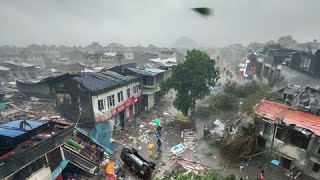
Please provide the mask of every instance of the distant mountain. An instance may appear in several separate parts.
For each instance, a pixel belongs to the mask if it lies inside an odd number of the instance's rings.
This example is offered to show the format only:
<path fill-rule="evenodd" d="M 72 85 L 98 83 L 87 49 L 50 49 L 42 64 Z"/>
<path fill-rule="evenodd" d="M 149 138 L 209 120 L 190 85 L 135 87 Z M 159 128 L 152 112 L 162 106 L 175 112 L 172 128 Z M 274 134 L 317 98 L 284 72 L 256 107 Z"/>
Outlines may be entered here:
<path fill-rule="evenodd" d="M 109 46 L 106 47 L 114 48 L 121 47 L 126 47 L 122 45 L 122 44 L 114 42 L 111 43 L 107 45 Z"/>
<path fill-rule="evenodd" d="M 195 41 L 190 38 L 184 36 L 179 38 L 178 38 L 173 45 L 174 48 L 189 49 L 196 48 L 200 47 L 199 46 Z"/>

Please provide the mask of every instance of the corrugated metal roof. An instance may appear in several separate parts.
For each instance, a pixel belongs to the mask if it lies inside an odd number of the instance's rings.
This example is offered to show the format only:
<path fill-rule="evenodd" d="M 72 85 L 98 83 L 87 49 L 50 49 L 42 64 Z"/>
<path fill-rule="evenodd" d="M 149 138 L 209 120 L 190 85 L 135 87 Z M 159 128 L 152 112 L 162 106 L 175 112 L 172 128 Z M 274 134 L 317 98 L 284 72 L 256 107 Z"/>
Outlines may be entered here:
<path fill-rule="evenodd" d="M 118 86 L 126 84 L 132 80 L 137 78 L 131 77 L 127 77 L 116 73 L 116 74 L 109 72 L 100 73 L 96 72 L 90 72 L 86 73 L 83 73 L 85 74 L 77 77 L 74 77 L 73 79 L 81 84 L 88 90 L 91 92 L 97 92 L 102 90 L 107 89 Z"/>
<path fill-rule="evenodd" d="M 21 67 L 34 67 L 35 65 L 30 64 L 26 63 L 22 63 L 11 61 L 5 61 L 4 63 L 13 65 Z"/>
<path fill-rule="evenodd" d="M 12 137 L 16 137 L 21 135 L 24 134 L 30 130 L 31 130 L 30 127 L 27 126 L 25 130 L 21 129 L 20 128 L 20 122 L 23 120 L 16 120 L 18 121 L 13 121 L 6 123 L 0 125 L 0 135 L 3 136 Z M 40 122 L 27 120 L 27 123 L 29 123 L 33 129 L 38 127 L 42 125 L 43 123 Z"/>
<path fill-rule="evenodd" d="M 254 108 L 254 113 L 262 117 L 270 120 L 274 123 L 278 123 L 276 119 L 282 119 L 282 122 L 286 123 L 288 125 L 295 125 L 302 128 L 306 129 L 314 133 L 315 135 L 320 136 L 320 116 L 317 116 L 297 109 L 293 109 L 293 108 L 287 105 L 277 103 L 264 100 L 263 99 L 258 106 Z"/>
<path fill-rule="evenodd" d="M 9 71 L 11 69 L 6 67 L 1 66 L 0 67 L 0 71 Z"/>
<path fill-rule="evenodd" d="M 144 70 L 146 69 L 134 68 L 126 68 L 129 70 L 135 73 L 145 76 L 155 76 L 158 74 L 150 71 Z"/>
<path fill-rule="evenodd" d="M 158 73 L 157 74 L 165 72 L 167 70 L 159 69 L 144 69 L 146 70 L 154 73 Z"/>

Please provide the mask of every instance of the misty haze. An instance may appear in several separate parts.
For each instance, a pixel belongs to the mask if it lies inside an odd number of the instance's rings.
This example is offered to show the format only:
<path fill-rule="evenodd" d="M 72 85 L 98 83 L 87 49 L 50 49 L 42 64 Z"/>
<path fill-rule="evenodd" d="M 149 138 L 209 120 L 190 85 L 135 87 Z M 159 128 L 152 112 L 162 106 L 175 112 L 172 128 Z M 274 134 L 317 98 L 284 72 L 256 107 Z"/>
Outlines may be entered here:
<path fill-rule="evenodd" d="M 239 1 L 233 0 L 114 0 L 78 1 L 44 0 L 24 1 L 2 0 L 0 7 L 0 179 L 11 180 L 78 180 L 82 179 L 127 180 L 146 179 L 169 180 L 205 179 L 222 180 L 264 179 L 281 180 L 320 180 L 320 24 L 317 20 L 320 15 L 320 0 L 245 0 Z"/>

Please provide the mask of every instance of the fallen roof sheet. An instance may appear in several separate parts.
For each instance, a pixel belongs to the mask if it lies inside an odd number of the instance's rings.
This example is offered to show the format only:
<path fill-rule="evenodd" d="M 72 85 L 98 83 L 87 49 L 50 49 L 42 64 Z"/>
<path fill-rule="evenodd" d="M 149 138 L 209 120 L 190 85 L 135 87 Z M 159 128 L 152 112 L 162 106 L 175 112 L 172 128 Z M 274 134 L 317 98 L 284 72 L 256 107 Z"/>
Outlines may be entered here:
<path fill-rule="evenodd" d="M 6 67 L 1 66 L 0 67 L 0 71 L 9 71 L 11 69 Z"/>
<path fill-rule="evenodd" d="M 287 123 L 285 124 L 290 125 L 292 124 L 297 126 L 308 130 L 314 133 L 315 135 L 320 136 L 320 116 L 317 116 L 297 109 L 293 109 L 293 108 L 287 105 L 277 103 L 269 101 L 263 100 L 262 100 L 259 105 L 254 108 L 254 113 L 262 117 L 270 120 L 274 123 L 278 123 L 276 119 L 282 119 L 282 122 Z"/>
<path fill-rule="evenodd" d="M 16 120 L 18 121 L 13 121 L 6 123 L 0 125 L 0 135 L 2 136 L 13 137 L 11 138 L 16 137 L 26 133 L 28 130 L 32 130 L 28 127 L 29 126 L 25 127 L 30 129 L 22 130 L 24 129 L 20 129 L 20 122 L 23 120 Z M 40 122 L 27 120 L 27 121 L 33 129 L 38 127 L 42 125 L 43 123 Z"/>
<path fill-rule="evenodd" d="M 26 67 L 24 68 L 30 67 L 34 67 L 35 65 L 27 63 L 21 63 L 13 61 L 5 61 L 4 63 L 13 65 L 21 67 Z"/>

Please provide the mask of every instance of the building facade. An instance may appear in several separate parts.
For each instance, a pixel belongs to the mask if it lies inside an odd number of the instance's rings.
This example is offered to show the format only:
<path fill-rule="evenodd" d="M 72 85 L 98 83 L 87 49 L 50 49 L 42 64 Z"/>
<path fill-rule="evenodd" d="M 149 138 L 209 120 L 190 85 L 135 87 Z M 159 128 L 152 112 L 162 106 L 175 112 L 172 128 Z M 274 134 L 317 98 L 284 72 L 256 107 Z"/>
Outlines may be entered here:
<path fill-rule="evenodd" d="M 85 73 L 72 78 L 57 84 L 53 88 L 53 92 L 55 95 L 57 102 L 57 106 L 59 110 L 63 115 L 63 116 L 74 120 L 74 121 L 91 122 L 89 124 L 109 122 L 112 127 L 117 127 L 124 128 L 127 121 L 133 118 L 138 111 L 138 103 L 140 100 L 141 90 L 141 86 L 138 78 L 135 77 L 123 76 L 114 72 L 108 71 L 103 73 Z"/>
<path fill-rule="evenodd" d="M 274 80 L 280 77 L 281 67 L 284 64 L 288 63 L 290 60 L 293 53 L 298 52 L 295 50 L 288 49 L 284 50 L 276 49 L 271 49 L 266 52 L 266 54 L 257 54 L 257 56 L 255 66 L 253 66 L 256 75 L 258 79 L 266 83 L 271 84 L 275 81 Z"/>
<path fill-rule="evenodd" d="M 319 127 L 320 117 L 300 110 L 291 108 L 290 106 L 273 102 L 263 100 L 254 109 L 255 115 L 254 123 L 256 128 L 257 142 L 257 148 L 261 151 L 265 151 L 268 157 L 279 162 L 279 166 L 285 169 L 290 170 L 295 167 L 300 171 L 316 179 L 320 178 L 320 125 Z"/>
<path fill-rule="evenodd" d="M 125 74 L 136 76 L 141 78 L 142 90 L 143 99 L 145 110 L 149 110 L 150 109 L 161 100 L 160 92 L 160 83 L 168 77 L 167 72 L 166 70 L 158 69 L 150 69 L 132 68 L 128 68 L 126 69 L 125 70 Z"/>

